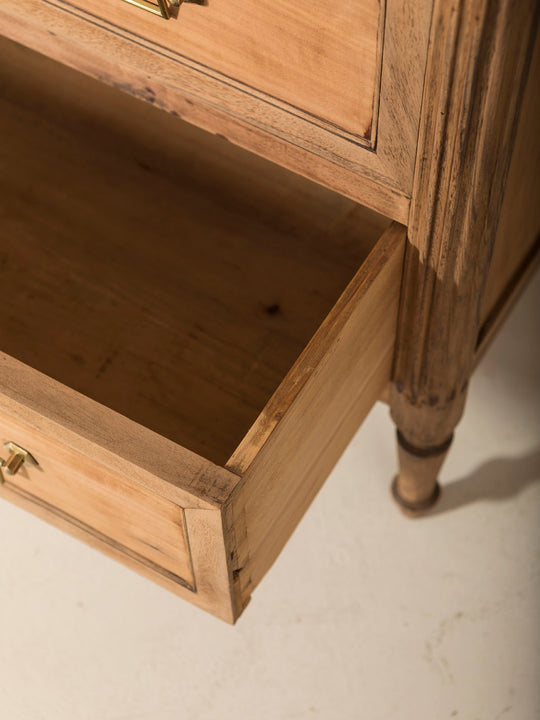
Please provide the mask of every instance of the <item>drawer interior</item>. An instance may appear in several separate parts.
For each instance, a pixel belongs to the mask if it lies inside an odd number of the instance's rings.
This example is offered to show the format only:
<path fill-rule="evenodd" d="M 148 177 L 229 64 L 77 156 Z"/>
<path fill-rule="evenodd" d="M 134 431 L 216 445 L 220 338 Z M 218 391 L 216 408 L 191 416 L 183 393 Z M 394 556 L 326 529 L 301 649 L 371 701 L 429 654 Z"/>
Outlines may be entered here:
<path fill-rule="evenodd" d="M 9 42 L 0 43 L 0 234 L 0 286 L 0 348 L 11 356 L 216 463 L 225 464 L 389 223 L 384 217 L 191 126 L 146 104 Z"/>

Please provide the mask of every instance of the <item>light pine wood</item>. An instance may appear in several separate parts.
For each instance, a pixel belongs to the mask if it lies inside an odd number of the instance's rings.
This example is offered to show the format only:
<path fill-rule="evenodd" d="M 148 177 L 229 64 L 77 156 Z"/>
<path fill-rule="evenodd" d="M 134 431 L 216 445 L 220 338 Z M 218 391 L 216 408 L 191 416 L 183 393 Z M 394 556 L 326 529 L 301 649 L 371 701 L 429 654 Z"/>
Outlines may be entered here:
<path fill-rule="evenodd" d="M 253 590 L 273 563 L 347 444 L 389 380 L 394 346 L 405 230 L 402 226 L 394 225 L 388 229 L 262 414 L 252 435 L 248 437 L 249 447 L 242 447 L 229 463 L 229 467 L 242 473 L 242 479 L 228 501 L 225 517 L 226 535 L 233 558 L 233 574 L 238 607 L 244 606 Z"/>
<path fill-rule="evenodd" d="M 185 510 L 186 525 L 193 540 L 190 549 L 194 564 L 199 570 L 204 567 L 206 572 L 199 575 L 201 580 L 196 593 L 179 583 L 177 578 L 159 571 L 146 561 L 142 562 L 140 557 L 127 553 L 124 547 L 115 545 L 110 538 L 103 536 L 71 517 L 61 513 L 57 508 L 44 504 L 29 494 L 15 490 L 9 485 L 0 486 L 0 496 L 63 531 L 84 542 L 102 553 L 123 564 L 183 599 L 196 604 L 202 609 L 231 624 L 237 619 L 237 614 L 228 599 L 231 580 L 223 550 L 223 535 L 221 514 L 215 511 L 195 509 Z M 219 551 L 213 546 L 219 542 Z"/>
<path fill-rule="evenodd" d="M 243 0 L 241 8 L 235 0 L 222 0 L 204 6 L 186 4 L 181 7 L 177 19 L 166 22 L 119 0 L 71 0 L 64 5 L 78 7 L 156 45 L 163 46 L 223 75 L 284 102 L 369 141 L 378 102 L 377 86 L 380 73 L 379 63 L 385 4 L 375 0 L 344 0 L 338 5 L 319 0 Z"/>
<path fill-rule="evenodd" d="M 69 517 L 75 523 L 83 525 L 126 553 L 193 590 L 194 582 L 182 508 L 109 469 L 105 470 L 94 458 L 75 453 L 64 445 L 8 415 L 5 419 L 0 414 L 0 455 L 8 455 L 3 443 L 16 438 L 21 447 L 28 448 L 40 464 L 35 468 L 24 464 L 16 475 L 5 474 L 5 489 L 22 494 L 29 499 L 54 509 L 61 515 Z"/>
<path fill-rule="evenodd" d="M 228 497 L 237 480 L 236 476 L 194 453 L 46 376 L 1 352 L 0 355 L 0 387 L 2 411 L 17 423 L 22 423 L 68 448 L 94 459 L 99 464 L 134 481 L 138 485 L 180 506 L 204 509 L 218 508 Z"/>
<path fill-rule="evenodd" d="M 360 304 L 369 288 L 369 303 L 380 302 L 384 307 L 385 301 L 375 294 L 382 291 L 378 284 L 371 290 L 371 283 L 384 266 L 387 273 L 392 272 L 393 266 L 386 268 L 391 253 L 394 264 L 399 253 L 395 250 L 402 228 L 395 223 L 382 237 L 373 253 L 358 272 L 340 298 L 304 352 L 298 359 L 248 432 L 227 463 L 227 467 L 240 475 L 244 474 L 296 398 L 339 334 L 345 321 L 356 306 Z M 392 317 L 392 302 L 394 287 L 385 276 L 380 282 L 381 286 L 387 285 L 390 293 L 388 315 Z M 367 314 L 371 310 L 361 305 L 361 311 Z"/>
<path fill-rule="evenodd" d="M 392 491 L 393 497 L 407 516 L 414 517 L 421 515 L 437 501 L 441 490 L 438 484 L 432 480 L 437 477 L 451 444 L 452 438 L 438 447 L 432 447 L 423 452 L 408 445 L 404 437 L 398 431 L 397 435 L 399 467 L 400 471 L 392 485 Z"/>
<path fill-rule="evenodd" d="M 10 44 L 4 49 L 1 73 L 0 126 L 3 134 L 0 215 L 3 230 L 1 280 L 5 300 L 0 306 L 3 351 L 217 463 L 226 462 L 388 223 L 386 219 L 357 207 L 350 201 L 254 157 L 146 105 Z"/>
<path fill-rule="evenodd" d="M 94 15 L 90 16 L 60 0 L 27 0 L 22 4 L 15 0 L 3 0 L 0 10 L 0 24 L 5 35 L 58 60 L 143 99 L 294 171 L 315 180 L 400 222 L 407 222 L 412 182 L 425 59 L 431 12 L 431 0 L 412 3 L 407 0 L 388 0 L 386 7 L 378 108 L 376 146 L 367 148 L 336 126 L 314 116 L 306 117 L 298 108 L 218 72 L 214 68 L 201 65 L 182 53 L 182 47 L 168 48 L 135 35 Z M 117 12 L 138 18 L 137 22 L 168 23 L 118 1 Z M 180 12 L 192 13 L 202 9 L 183 7 Z M 336 5 L 320 4 L 325 7 L 337 12 Z"/>
<path fill-rule="evenodd" d="M 183 597 L 231 623 L 236 615 L 231 592 L 216 592 L 227 585 L 230 571 L 221 528 L 222 505 L 238 481 L 238 477 L 41 374 L 0 353 L 0 441 L 13 440 L 32 452 L 40 464 L 38 468 L 24 466 L 16 476 L 7 476 L 7 482 L 0 486 L 0 496 L 18 504 Z"/>
<path fill-rule="evenodd" d="M 5 41 L 0 66 L 1 251 L 0 358 L 0 440 L 15 440 L 39 457 L 39 468 L 25 467 L 0 487 L 0 494 L 116 558 L 228 622 L 234 622 L 283 547 L 357 427 L 391 380 L 390 401 L 400 432 L 400 472 L 393 486 L 395 498 L 410 515 L 423 511 L 438 497 L 437 475 L 463 408 L 469 372 L 502 316 L 497 308 L 523 282 L 533 247 L 530 223 L 515 243 L 509 233 L 533 203 L 535 154 L 527 150 L 537 123 L 534 97 L 526 97 L 486 298 L 482 301 L 538 12 L 533 0 L 514 6 L 507 0 L 460 0 L 451 4 L 433 0 L 345 1 L 345 5 L 251 1 L 241 11 L 229 0 L 202 8 L 183 6 L 179 22 L 168 24 L 114 0 L 2 0 L 1 32 L 92 77 L 85 77 Z M 234 147 L 238 144 L 340 192 L 341 197 Z M 399 319 L 398 310 L 406 229 L 354 204 L 356 200 L 409 225 Z M 217 135 L 213 138 L 183 122 L 182 118 Z"/>
<path fill-rule="evenodd" d="M 472 370 L 480 319 L 480 310 L 516 131 L 517 119 L 537 24 L 537 3 L 532 0 L 517 4 L 504 0 L 462 0 L 456 5 L 443 2 L 435 2 L 426 76 L 417 163 L 405 261 L 391 399 L 392 415 L 417 464 L 422 456 L 448 442 L 463 411 L 468 380 Z M 414 470 L 405 465 L 400 474 L 407 477 L 407 505 L 414 502 L 410 479 Z M 428 491 L 425 474 L 418 481 L 418 503 L 423 505 Z M 431 479 L 434 498 L 437 477 L 434 468 Z"/>
<path fill-rule="evenodd" d="M 404 229 L 370 211 L 137 100 L 6 41 L 0 45 L 0 127 L 2 131 L 0 225 L 2 230 L 0 332 L 0 391 L 0 440 L 19 442 L 38 458 L 39 468 L 25 467 L 0 488 L 1 494 L 231 623 L 239 616 L 253 588 L 278 553 L 353 432 L 389 380 Z M 248 582 L 237 561 L 245 551 L 244 531 L 254 547 Z M 312 449 L 319 446 L 320 465 L 310 473 Z M 252 509 L 259 493 L 264 519 Z M 280 470 L 267 491 L 271 468 Z M 219 467 L 230 457 L 230 468 Z"/>
<path fill-rule="evenodd" d="M 230 0 L 201 7 L 184 5 L 177 22 L 166 23 L 116 0 L 2 0 L 1 32 L 53 58 L 41 57 L 8 41 L 0 43 L 1 229 L 0 380 L 0 441 L 18 441 L 38 458 L 38 468 L 25 467 L 0 487 L 0 495 L 21 505 L 227 621 L 234 622 L 283 547 L 363 418 L 390 385 L 390 405 L 399 429 L 400 469 L 392 493 L 408 515 L 423 513 L 438 497 L 437 476 L 463 408 L 469 374 L 530 267 L 538 218 L 534 212 L 538 154 L 529 150 L 539 121 L 534 76 L 530 75 L 504 205 L 503 196 L 538 15 L 534 0 L 515 6 L 508 0 L 420 0 L 345 0 L 344 4 L 250 0 L 241 8 Z M 262 156 L 339 192 L 340 196 L 265 161 Z M 408 229 L 358 205 L 356 200 L 408 225 Z M 502 216 L 490 275 L 488 269 L 502 205 Z M 214 132 L 214 138 L 182 121 Z"/>

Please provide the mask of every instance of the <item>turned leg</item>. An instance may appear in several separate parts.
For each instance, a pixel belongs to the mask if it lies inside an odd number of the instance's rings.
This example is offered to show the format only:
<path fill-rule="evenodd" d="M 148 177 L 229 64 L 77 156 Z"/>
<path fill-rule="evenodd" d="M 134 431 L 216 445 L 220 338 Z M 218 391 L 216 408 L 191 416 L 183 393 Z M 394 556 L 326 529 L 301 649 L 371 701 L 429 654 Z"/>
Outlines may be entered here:
<path fill-rule="evenodd" d="M 445 406 L 433 407 L 422 405 L 413 405 L 406 394 L 398 389 L 394 383 L 391 387 L 390 399 L 392 416 L 397 425 L 398 473 L 392 484 L 392 495 L 404 513 L 411 517 L 419 516 L 435 504 L 440 494 L 439 473 L 453 440 L 453 430 L 462 414 L 465 402 L 465 390 Z M 448 367 L 433 367 L 433 373 L 440 377 Z"/>
<path fill-rule="evenodd" d="M 481 303 L 488 272 L 510 162 L 523 90 L 536 31 L 537 9 L 536 0 L 461 0 L 457 3 L 435 0 L 426 72 L 401 293 L 395 354 L 390 394 L 391 414 L 397 426 L 400 467 L 393 485 L 393 496 L 407 513 L 417 515 L 432 505 L 439 495 L 438 475 L 464 407 L 468 381 L 473 367 L 480 322 Z"/>
<path fill-rule="evenodd" d="M 415 516 L 424 512 L 437 502 L 440 492 L 438 477 L 439 471 L 450 447 L 453 437 L 452 435 L 441 445 L 424 448 L 419 448 L 411 446 L 399 430 L 397 432 L 399 471 L 392 485 L 392 495 L 405 513 L 411 516 Z"/>

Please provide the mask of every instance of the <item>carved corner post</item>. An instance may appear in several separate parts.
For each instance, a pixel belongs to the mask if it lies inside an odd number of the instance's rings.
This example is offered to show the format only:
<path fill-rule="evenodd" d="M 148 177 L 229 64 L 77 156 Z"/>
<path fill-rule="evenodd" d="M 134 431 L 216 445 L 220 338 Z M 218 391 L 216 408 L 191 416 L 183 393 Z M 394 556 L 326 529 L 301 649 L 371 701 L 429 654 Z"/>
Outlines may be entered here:
<path fill-rule="evenodd" d="M 520 104 L 536 30 L 539 2 L 528 0 L 435 0 L 434 4 L 403 278 L 396 350 L 390 394 L 391 413 L 398 429 L 400 469 L 393 486 L 393 495 L 407 513 L 415 515 L 428 508 L 439 496 L 438 473 L 452 440 L 453 431 L 463 412 L 479 327 L 481 301 L 489 267 L 515 135 Z"/>

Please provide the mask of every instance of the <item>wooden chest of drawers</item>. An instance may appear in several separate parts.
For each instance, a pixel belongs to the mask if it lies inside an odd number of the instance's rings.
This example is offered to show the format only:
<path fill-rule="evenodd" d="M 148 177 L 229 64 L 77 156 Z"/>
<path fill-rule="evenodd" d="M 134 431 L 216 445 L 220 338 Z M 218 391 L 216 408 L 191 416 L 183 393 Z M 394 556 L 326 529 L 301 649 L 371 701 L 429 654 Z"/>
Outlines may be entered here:
<path fill-rule="evenodd" d="M 512 13 L 505 2 L 465 0 L 454 7 L 425 0 L 348 0 L 339 6 L 321 2 L 182 5 L 169 21 L 118 0 L 27 0 L 4 0 L 0 9 L 2 42 L 1 85 L 2 180 L 0 269 L 4 299 L 0 314 L 0 441 L 6 443 L 3 496 L 26 507 L 231 623 L 238 617 L 369 409 L 387 390 L 400 433 L 401 470 L 393 491 L 406 511 L 420 512 L 437 498 L 436 476 L 462 410 L 469 373 L 536 258 L 538 151 L 530 144 L 539 118 L 531 60 L 537 17 L 533 2 Z"/>

